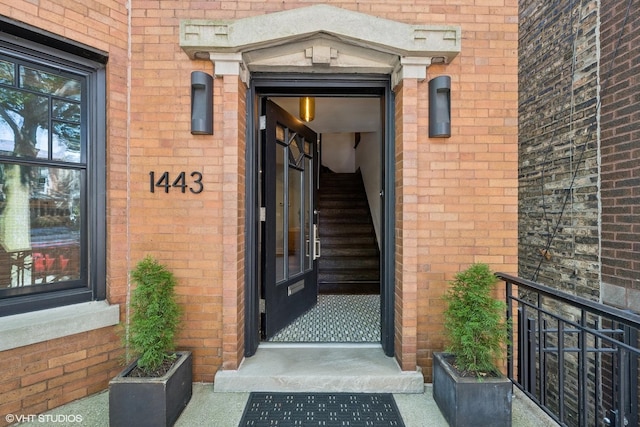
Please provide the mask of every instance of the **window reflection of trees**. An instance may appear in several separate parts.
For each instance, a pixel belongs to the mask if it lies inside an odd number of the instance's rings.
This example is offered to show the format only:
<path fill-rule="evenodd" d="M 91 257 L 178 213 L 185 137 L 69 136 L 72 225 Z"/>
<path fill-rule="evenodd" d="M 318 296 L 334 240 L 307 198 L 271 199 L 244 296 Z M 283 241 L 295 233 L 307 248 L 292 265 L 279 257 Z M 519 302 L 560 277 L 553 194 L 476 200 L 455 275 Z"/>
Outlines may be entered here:
<path fill-rule="evenodd" d="M 79 263 L 81 187 L 81 174 L 84 168 L 82 156 L 82 80 L 61 72 L 33 68 L 7 60 L 0 60 L 0 244 L 0 288 L 42 284 L 79 278 Z"/>

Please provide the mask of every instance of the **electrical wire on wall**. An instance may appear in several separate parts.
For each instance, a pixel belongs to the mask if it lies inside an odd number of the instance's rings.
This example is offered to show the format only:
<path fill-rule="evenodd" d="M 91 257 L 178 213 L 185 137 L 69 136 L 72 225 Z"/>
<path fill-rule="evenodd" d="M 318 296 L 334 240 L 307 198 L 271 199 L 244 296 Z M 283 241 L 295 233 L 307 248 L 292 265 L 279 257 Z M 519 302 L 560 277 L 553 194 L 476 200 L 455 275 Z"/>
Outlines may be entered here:
<path fill-rule="evenodd" d="M 561 208 L 559 216 L 552 231 L 549 228 L 550 221 L 547 216 L 544 189 L 545 168 L 549 153 L 552 149 L 546 151 L 543 166 L 541 180 L 541 186 L 543 217 L 547 225 L 548 235 L 546 246 L 540 250 L 540 256 L 538 264 L 532 276 L 531 280 L 536 282 L 542 265 L 543 261 L 550 259 L 550 250 L 553 242 L 561 227 L 561 222 L 567 206 L 572 197 L 577 176 L 588 144 L 585 142 L 583 145 L 576 163 L 572 168 L 573 170 L 569 187 L 565 191 L 565 196 Z M 618 36 L 610 63 L 605 77 L 600 86 L 599 93 L 602 93 L 610 78 L 615 60 L 622 40 L 630 13 L 631 6 L 634 0 L 629 0 L 627 6 L 620 32 Z M 571 75 L 571 83 L 572 87 L 570 93 L 571 99 L 570 120 L 570 134 L 573 130 L 574 98 L 573 82 L 575 77 L 576 51 L 576 42 L 578 29 L 582 19 L 583 4 L 581 0 L 580 7 L 580 12 L 578 23 L 575 27 L 573 37 L 573 45 Z M 601 104 L 601 96 L 598 96 L 595 110 L 597 115 L 599 115 Z M 572 3 L 569 10 L 573 10 L 573 3 Z M 571 146 L 573 151 L 573 139 L 572 137 Z M 553 134 L 551 140 L 556 136 Z M 571 156 L 571 162 L 574 156 Z"/>
<path fill-rule="evenodd" d="M 546 225 L 547 231 L 547 241 L 545 247 L 539 251 L 540 255 L 538 264 L 532 276 L 531 280 L 536 282 L 543 260 L 551 260 L 550 250 L 552 243 L 560 228 L 560 225 L 567 205 L 573 193 L 573 187 L 578 170 L 576 167 L 569 186 L 565 191 L 565 195 L 560 212 L 559 216 L 553 229 L 550 228 L 551 221 L 548 217 L 545 194 L 545 186 L 546 168 L 550 153 L 553 151 L 553 145 L 550 145 L 548 150 L 546 150 L 541 173 L 541 194 L 542 200 L 543 220 Z M 581 0 L 579 7 L 579 14 L 576 25 L 571 17 L 571 28 L 573 29 L 572 38 L 572 48 L 570 82 L 571 89 L 568 91 L 570 96 L 569 129 L 571 151 L 573 151 L 574 140 L 572 136 L 574 109 L 575 105 L 574 100 L 574 84 L 576 69 L 576 48 L 578 33 L 582 19 L 583 4 Z M 585 143 L 577 165 L 581 164 L 582 157 L 587 148 Z M 551 142 L 555 139 L 558 127 L 555 127 L 553 133 L 550 138 Z M 574 2 L 572 1 L 568 9 L 571 14 L 574 9 Z M 573 154 L 570 161 L 573 162 Z M 573 166 L 570 167 L 573 171 Z"/>

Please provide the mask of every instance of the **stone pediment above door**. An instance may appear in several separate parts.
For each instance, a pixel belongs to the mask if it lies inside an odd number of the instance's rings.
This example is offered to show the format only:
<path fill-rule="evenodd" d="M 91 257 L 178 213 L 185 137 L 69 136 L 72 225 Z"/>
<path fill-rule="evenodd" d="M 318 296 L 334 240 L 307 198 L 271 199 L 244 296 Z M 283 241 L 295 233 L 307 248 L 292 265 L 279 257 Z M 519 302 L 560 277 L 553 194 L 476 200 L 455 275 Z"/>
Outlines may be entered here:
<path fill-rule="evenodd" d="M 433 25 L 412 25 L 326 5 L 316 5 L 301 8 L 235 20 L 183 20 L 180 27 L 180 45 L 191 59 L 211 59 L 215 64 L 215 74 L 239 74 L 246 81 L 250 72 L 340 73 L 357 73 L 394 74 L 394 81 L 405 77 L 426 78 L 426 67 L 433 63 L 449 63 L 461 51 L 461 31 L 459 26 Z"/>

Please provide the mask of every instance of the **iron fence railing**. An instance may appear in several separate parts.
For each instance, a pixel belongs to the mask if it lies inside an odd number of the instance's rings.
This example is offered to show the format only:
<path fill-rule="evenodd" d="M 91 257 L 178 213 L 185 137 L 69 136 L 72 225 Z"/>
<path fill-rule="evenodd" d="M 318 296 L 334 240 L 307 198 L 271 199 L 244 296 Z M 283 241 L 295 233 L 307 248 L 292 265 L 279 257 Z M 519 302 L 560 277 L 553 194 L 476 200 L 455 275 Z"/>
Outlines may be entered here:
<path fill-rule="evenodd" d="M 561 425 L 609 427 L 639 426 L 639 344 L 640 316 L 550 288 L 534 282 L 504 274 L 498 272 L 498 277 L 506 283 L 507 315 L 512 323 L 512 335 L 508 360 L 508 374 L 514 384 L 518 387 Z"/>

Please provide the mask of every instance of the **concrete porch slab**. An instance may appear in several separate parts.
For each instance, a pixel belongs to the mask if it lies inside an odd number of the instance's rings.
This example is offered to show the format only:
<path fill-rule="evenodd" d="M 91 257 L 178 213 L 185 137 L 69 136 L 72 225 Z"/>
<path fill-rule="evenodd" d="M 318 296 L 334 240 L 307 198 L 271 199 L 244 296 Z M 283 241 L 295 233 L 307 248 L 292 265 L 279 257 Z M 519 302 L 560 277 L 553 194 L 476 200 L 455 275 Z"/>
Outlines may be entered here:
<path fill-rule="evenodd" d="M 394 358 L 385 356 L 380 345 L 348 345 L 262 344 L 254 356 L 245 359 L 238 370 L 226 371 L 220 370 L 214 378 L 214 392 L 282 391 L 287 392 L 301 391 L 308 392 L 379 392 L 402 393 L 422 393 L 424 389 L 424 380 L 420 371 L 402 371 Z"/>

